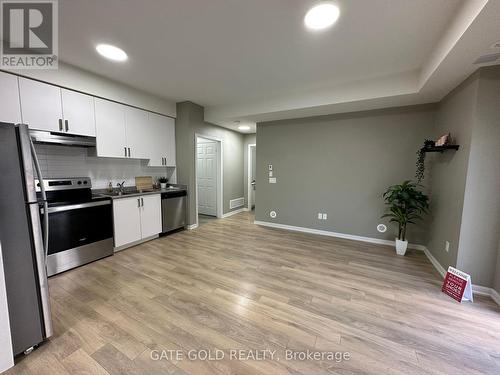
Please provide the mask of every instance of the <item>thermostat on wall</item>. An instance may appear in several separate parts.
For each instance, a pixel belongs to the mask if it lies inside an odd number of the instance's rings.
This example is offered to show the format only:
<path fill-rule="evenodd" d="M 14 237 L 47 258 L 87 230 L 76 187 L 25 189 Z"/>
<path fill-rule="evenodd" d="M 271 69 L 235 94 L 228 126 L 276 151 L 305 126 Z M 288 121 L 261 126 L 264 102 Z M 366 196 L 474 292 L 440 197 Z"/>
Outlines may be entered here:
<path fill-rule="evenodd" d="M 271 211 L 269 215 L 270 215 L 271 218 L 276 218 L 277 216 L 277 215 L 276 211 Z"/>
<path fill-rule="evenodd" d="M 385 233 L 387 230 L 387 226 L 383 224 L 378 224 L 377 227 L 377 231 L 381 233 Z"/>

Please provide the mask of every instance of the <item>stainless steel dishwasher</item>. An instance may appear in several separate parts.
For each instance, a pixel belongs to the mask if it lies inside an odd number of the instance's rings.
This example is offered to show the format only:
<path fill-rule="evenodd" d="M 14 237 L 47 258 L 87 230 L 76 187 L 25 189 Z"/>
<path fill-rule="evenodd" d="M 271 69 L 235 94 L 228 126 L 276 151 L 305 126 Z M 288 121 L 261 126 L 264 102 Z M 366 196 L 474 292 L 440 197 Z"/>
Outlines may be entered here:
<path fill-rule="evenodd" d="M 186 226 L 186 218 L 187 194 L 186 190 L 172 190 L 161 194 L 162 212 L 162 233 L 166 233 Z"/>

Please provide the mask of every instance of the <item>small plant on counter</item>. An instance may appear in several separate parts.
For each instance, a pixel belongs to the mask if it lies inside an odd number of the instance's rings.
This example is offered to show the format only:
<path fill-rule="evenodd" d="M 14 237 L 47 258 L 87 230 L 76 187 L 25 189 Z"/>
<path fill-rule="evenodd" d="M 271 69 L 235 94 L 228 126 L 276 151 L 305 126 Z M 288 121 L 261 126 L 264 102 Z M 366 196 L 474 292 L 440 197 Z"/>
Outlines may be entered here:
<path fill-rule="evenodd" d="M 408 180 L 401 184 L 390 186 L 383 195 L 385 203 L 388 207 L 388 212 L 381 217 L 383 218 L 390 217 L 390 222 L 394 222 L 398 224 L 398 236 L 396 239 L 396 250 L 398 255 L 404 255 L 408 244 L 406 238 L 407 224 L 415 224 L 415 221 L 421 219 L 421 215 L 428 212 L 429 206 L 429 197 L 422 192 L 418 190 L 418 184 Z"/>
<path fill-rule="evenodd" d="M 165 189 L 167 187 L 168 179 L 165 177 L 159 177 L 158 180 L 159 185 L 160 183 L 160 188 Z"/>

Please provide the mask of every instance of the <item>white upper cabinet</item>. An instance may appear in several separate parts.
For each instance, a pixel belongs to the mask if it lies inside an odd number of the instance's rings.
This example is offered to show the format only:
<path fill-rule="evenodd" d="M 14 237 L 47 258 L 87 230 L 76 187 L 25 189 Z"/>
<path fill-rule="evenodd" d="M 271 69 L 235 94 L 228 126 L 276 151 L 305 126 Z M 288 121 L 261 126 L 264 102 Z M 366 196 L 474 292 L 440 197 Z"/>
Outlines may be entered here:
<path fill-rule="evenodd" d="M 11 74 L 0 72 L 0 121 L 3 122 L 13 123 L 17 124 L 22 122 L 20 104 L 18 90 L 18 80 L 17 76 Z"/>
<path fill-rule="evenodd" d="M 175 129 L 175 119 L 169 117 L 165 117 L 166 125 L 166 161 L 166 165 L 170 167 L 176 167 L 176 152 Z"/>
<path fill-rule="evenodd" d="M 23 122 L 25 123 L 32 129 L 86 136 L 96 136 L 93 97 L 88 95 L 69 90 L 59 88 L 59 87 L 36 81 L 22 78 L 19 78 L 19 89 Z"/>
<path fill-rule="evenodd" d="M 64 132 L 62 111 L 61 92 L 61 88 L 32 80 L 19 77 L 19 94 L 20 98 L 23 123 L 27 124 L 29 128 L 54 132 Z"/>
<path fill-rule="evenodd" d="M 176 151 L 175 142 L 175 120 L 171 118 L 153 113 L 149 113 L 149 121 L 151 129 L 151 134 L 152 138 L 151 143 L 153 147 L 149 165 L 152 166 L 167 166 L 176 167 L 176 159 L 175 155 Z"/>
<path fill-rule="evenodd" d="M 129 151 L 127 146 L 125 116 L 125 107 L 119 104 L 101 99 L 95 98 L 96 141 L 97 156 L 108 157 L 128 157 Z"/>
<path fill-rule="evenodd" d="M 149 117 L 148 119 L 150 131 L 149 134 L 149 141 L 151 145 L 151 149 L 149 161 L 149 166 L 165 166 L 165 160 L 166 154 L 164 151 L 164 146 L 166 142 L 165 135 L 165 125 L 163 121 L 163 116 L 158 115 L 153 113 L 149 113 Z"/>
<path fill-rule="evenodd" d="M 6 73 L 0 72 L 0 121 L 26 124 L 32 129 L 83 136 L 96 137 L 96 155 L 102 157 L 149 159 L 149 166 L 168 167 L 176 167 L 175 119 L 125 105 L 33 80 L 20 77 Z"/>
<path fill-rule="evenodd" d="M 78 135 L 96 137 L 94 105 L 94 97 L 66 89 L 61 89 L 64 126 L 64 130 L 68 133 Z"/>
<path fill-rule="evenodd" d="M 151 154 L 150 135 L 148 116 L 148 112 L 131 107 L 126 106 L 125 109 L 126 134 L 127 146 L 130 150 L 130 157 L 144 159 L 149 159 Z"/>

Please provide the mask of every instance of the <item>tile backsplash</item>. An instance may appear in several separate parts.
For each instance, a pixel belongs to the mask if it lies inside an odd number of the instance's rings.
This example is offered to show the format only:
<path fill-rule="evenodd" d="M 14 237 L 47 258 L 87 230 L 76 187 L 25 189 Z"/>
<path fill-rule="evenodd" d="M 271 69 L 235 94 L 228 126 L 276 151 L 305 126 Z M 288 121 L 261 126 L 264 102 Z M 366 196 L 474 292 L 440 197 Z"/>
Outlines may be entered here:
<path fill-rule="evenodd" d="M 169 178 L 169 182 L 176 183 L 176 177 L 175 168 L 157 167 L 147 167 L 147 160 L 111 158 L 105 158 L 89 156 L 86 148 L 55 145 L 36 144 L 35 147 L 40 164 L 42 174 L 44 178 L 78 177 L 91 177 L 93 188 L 107 188 L 110 180 L 115 188 L 118 182 L 126 181 L 125 186 L 135 186 L 135 176 L 152 176 L 154 181 L 158 177 L 165 176 Z"/>

